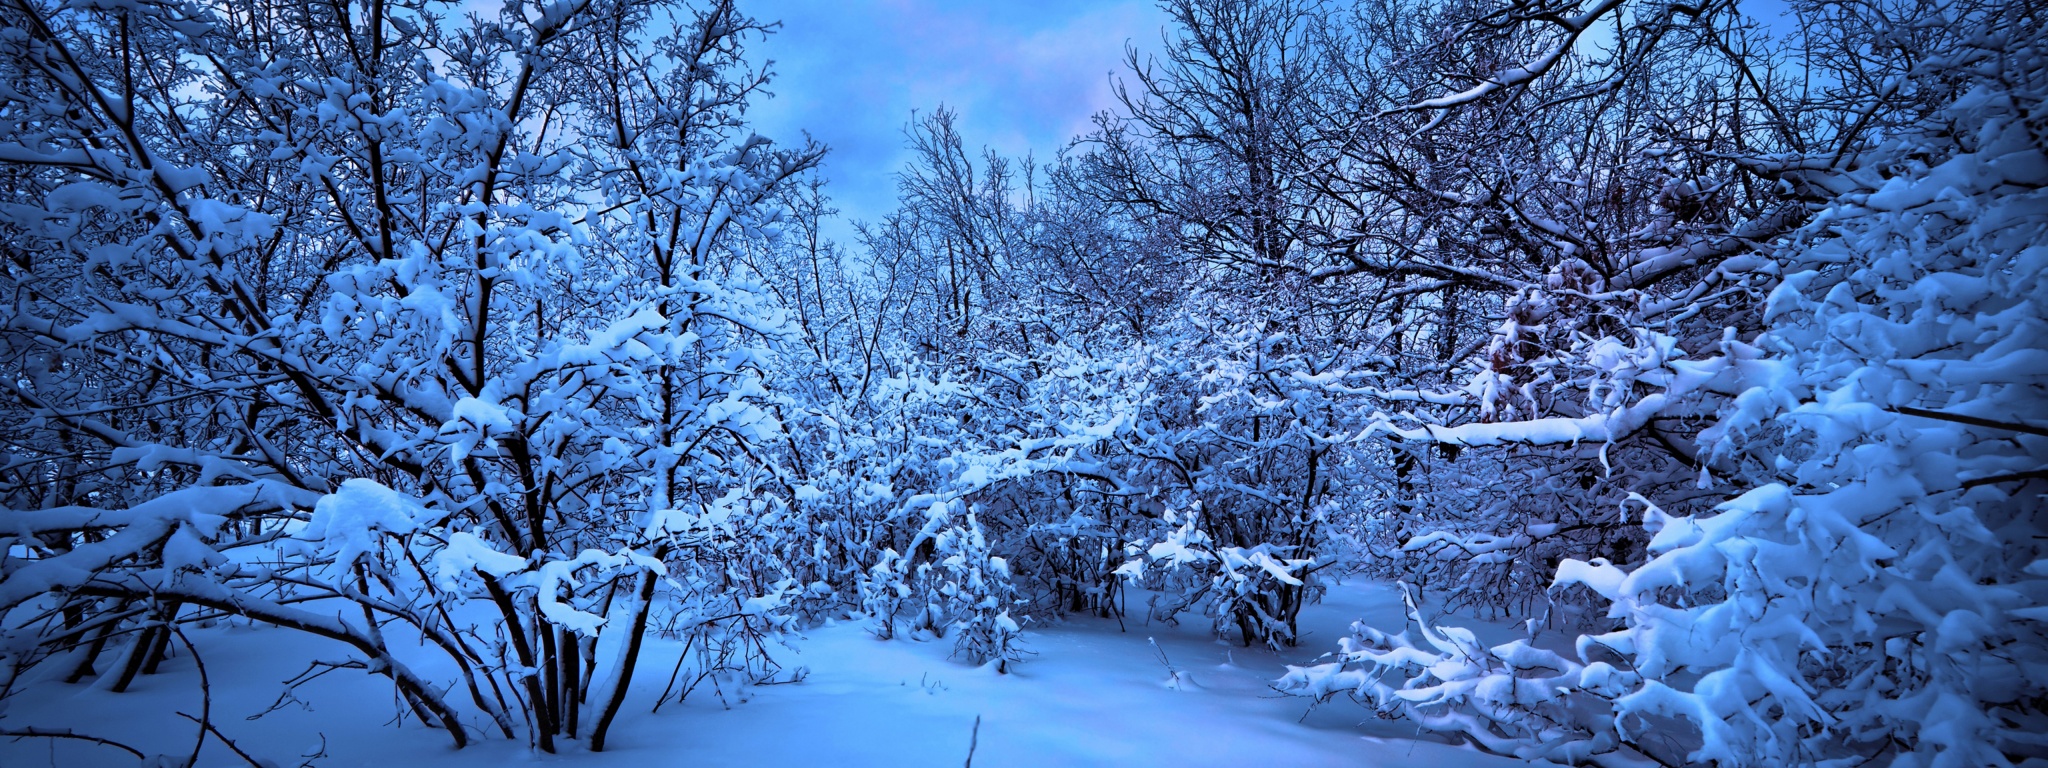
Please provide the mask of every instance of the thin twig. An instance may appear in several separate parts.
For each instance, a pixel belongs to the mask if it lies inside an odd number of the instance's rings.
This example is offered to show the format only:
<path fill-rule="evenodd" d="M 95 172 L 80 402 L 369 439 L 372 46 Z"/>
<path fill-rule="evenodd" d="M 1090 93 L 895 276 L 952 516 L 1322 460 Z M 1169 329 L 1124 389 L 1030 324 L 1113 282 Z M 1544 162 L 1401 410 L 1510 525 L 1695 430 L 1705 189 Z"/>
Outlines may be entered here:
<path fill-rule="evenodd" d="M 965 763 L 965 768 L 971 768 L 973 757 L 978 746 L 978 733 L 981 720 L 981 716 L 977 714 L 971 734 L 970 743 L 970 748 Z"/>
<path fill-rule="evenodd" d="M 176 714 L 198 724 L 200 729 L 191 760 L 187 764 L 196 766 L 207 734 L 211 733 L 222 743 L 254 768 L 268 768 L 265 764 L 250 756 L 215 727 L 210 718 L 211 703 L 210 680 L 202 659 L 195 646 L 177 624 L 171 623 L 167 627 L 187 649 L 194 662 L 199 674 L 202 693 L 202 715 L 196 718 L 179 710 Z"/>
<path fill-rule="evenodd" d="M 263 762 L 258 760 L 241 749 L 221 732 L 209 721 L 203 721 L 181 711 L 176 714 L 201 725 L 205 732 L 210 732 L 223 744 L 254 768 L 271 768 Z M 323 745 L 322 752 L 324 752 L 324 735 L 322 735 Z"/>
<path fill-rule="evenodd" d="M 125 744 L 105 738 L 76 733 L 69 731 L 54 731 L 31 727 L 18 730 L 0 730 L 0 736 L 14 739 L 33 738 L 74 739 L 112 747 L 128 752 L 141 760 L 146 760 L 148 756 L 136 749 Z"/>
<path fill-rule="evenodd" d="M 2048 437 L 2048 428 L 2017 422 L 2009 422 L 1905 406 L 1895 406 L 1885 409 L 1895 413 L 1988 428 Z"/>

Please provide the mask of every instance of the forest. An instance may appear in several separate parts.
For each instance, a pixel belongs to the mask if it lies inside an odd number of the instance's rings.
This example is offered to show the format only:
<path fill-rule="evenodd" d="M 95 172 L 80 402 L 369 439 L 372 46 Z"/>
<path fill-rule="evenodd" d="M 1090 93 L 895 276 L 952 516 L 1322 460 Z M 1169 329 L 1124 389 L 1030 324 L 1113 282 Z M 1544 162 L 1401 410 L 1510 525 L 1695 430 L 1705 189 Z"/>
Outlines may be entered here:
<path fill-rule="evenodd" d="M 1380 747 L 1347 735 L 1350 765 L 1392 765 L 1417 742 L 1443 760 L 1605 766 L 2048 766 L 2048 6 L 2023 0 L 1788 0 L 1766 17 L 1757 0 L 1166 0 L 1158 51 L 1131 50 L 1093 127 L 1048 156 L 998 154 L 942 104 L 906 117 L 895 209 L 834 239 L 829 148 L 804 136 L 756 135 L 748 109 L 780 93 L 760 47 L 783 23 L 734 0 L 0 0 L 0 761 L 13 765 L 322 766 L 308 731 L 271 753 L 252 710 L 304 708 L 372 724 L 350 741 L 399 740 L 383 764 L 444 764 L 466 753 L 595 766 L 614 746 L 688 765 L 733 712 L 831 685 L 831 666 L 922 647 L 973 685 L 1085 699 L 1095 684 L 1062 668 L 1065 626 L 1122 638 L 1174 682 L 1220 676 L 1147 635 L 1181 627 L 1260 674 L 1275 729 L 1391 723 Z M 994 717 L 966 708 L 954 741 L 873 764 L 1091 764 L 999 753 Z M 1313 632 L 1305 622 L 1370 588 L 1391 607 Z M 859 636 L 843 657 L 801 654 L 807 634 Z M 761 730 L 828 740 L 859 737 L 807 719 Z M 664 746 L 650 741 L 695 719 L 712 735 Z"/>

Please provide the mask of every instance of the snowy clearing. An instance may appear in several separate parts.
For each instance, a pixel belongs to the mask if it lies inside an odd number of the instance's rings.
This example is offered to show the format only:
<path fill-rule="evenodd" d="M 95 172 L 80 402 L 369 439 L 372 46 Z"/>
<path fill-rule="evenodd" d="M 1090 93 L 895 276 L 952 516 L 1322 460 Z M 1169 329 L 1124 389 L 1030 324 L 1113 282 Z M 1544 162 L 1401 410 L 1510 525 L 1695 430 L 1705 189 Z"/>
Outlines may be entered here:
<path fill-rule="evenodd" d="M 1303 611 L 1304 645 L 1285 655 L 1223 643 L 1192 621 L 1177 626 L 1085 617 L 1026 631 L 1024 646 L 1035 654 L 1007 676 L 951 658 L 951 641 L 877 640 L 860 618 L 805 631 L 778 658 L 786 668 L 809 667 L 800 683 L 726 687 L 723 700 L 709 681 L 679 706 L 673 700 L 649 715 L 658 687 L 638 688 L 606 753 L 590 753 L 572 745 L 557 755 L 538 754 L 523 744 L 492 738 L 460 751 L 412 719 L 394 725 L 395 702 L 388 683 L 350 670 L 336 673 L 298 691 L 298 700 L 255 721 L 244 719 L 275 704 L 284 680 L 300 670 L 285 661 L 312 655 L 279 647 L 307 640 L 280 630 L 236 628 L 192 631 L 214 686 L 214 719 L 221 731 L 252 756 L 288 767 L 308 763 L 317 768 L 426 764 L 456 768 L 533 764 L 583 767 L 693 765 L 814 766 L 947 766 L 965 763 L 977 716 L 981 721 L 972 764 L 979 766 L 1183 765 L 1374 766 L 1529 765 L 1418 737 L 1413 725 L 1372 718 L 1367 710 L 1338 701 L 1312 709 L 1307 699 L 1277 694 L 1267 686 L 1290 664 L 1313 660 L 1357 618 L 1392 627 L 1402 619 L 1398 591 L 1383 583 L 1357 582 L 1334 586 L 1326 601 Z M 126 695 L 45 680 L 12 702 L 7 726 L 66 728 L 166 754 L 189 753 L 196 729 L 176 712 L 199 713 L 198 673 L 182 651 Z M 111 748 L 55 739 L 0 740 L 0 764 L 11 768 L 133 766 L 134 758 Z M 651 678 L 665 678 L 679 645 L 654 640 L 645 651 Z M 231 766 L 247 764 L 210 738 L 196 765 Z M 1158 658 L 1163 649 L 1179 679 Z"/>

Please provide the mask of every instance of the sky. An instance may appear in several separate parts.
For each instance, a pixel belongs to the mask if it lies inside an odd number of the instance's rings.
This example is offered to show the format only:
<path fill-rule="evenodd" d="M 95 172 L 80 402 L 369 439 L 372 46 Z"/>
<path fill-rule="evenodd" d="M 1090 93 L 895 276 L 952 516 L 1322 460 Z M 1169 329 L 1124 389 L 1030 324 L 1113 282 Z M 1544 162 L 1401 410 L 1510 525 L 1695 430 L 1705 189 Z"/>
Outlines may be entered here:
<path fill-rule="evenodd" d="M 831 148 L 823 169 L 841 219 L 827 223 L 827 236 L 852 244 L 852 220 L 876 221 L 894 208 L 896 174 L 910 157 L 903 130 L 914 114 L 946 105 L 956 110 L 970 152 L 985 146 L 1012 157 L 1032 152 L 1046 159 L 1073 137 L 1088 130 L 1091 115 L 1114 105 L 1111 76 L 1123 74 L 1126 45 L 1135 45 L 1142 55 L 1157 51 L 1168 19 L 1152 0 L 743 0 L 742 10 L 763 20 L 781 20 L 781 30 L 748 50 L 750 62 L 772 61 L 774 97 L 757 100 L 750 111 L 755 132 L 787 144 L 799 144 L 805 131 Z M 1743 0 L 1743 9 L 1776 26 L 1783 25 L 1784 0 Z"/>
<path fill-rule="evenodd" d="M 1110 73 L 1122 71 L 1126 43 L 1156 51 L 1165 17 L 1150 0 L 754 0 L 742 8 L 762 20 L 781 19 L 781 31 L 749 50 L 750 58 L 773 60 L 775 98 L 758 101 L 750 112 L 756 133 L 787 143 L 800 142 L 804 131 L 830 147 L 825 166 L 829 192 L 846 220 L 877 220 L 894 208 L 895 175 L 909 157 L 903 129 L 913 116 L 945 104 L 960 113 L 960 129 L 971 151 L 986 146 L 1013 157 L 1029 151 L 1046 158 L 1089 126 L 1089 116 L 1114 104 Z M 829 231 L 836 239 L 850 240 L 851 227 L 843 222 Z"/>

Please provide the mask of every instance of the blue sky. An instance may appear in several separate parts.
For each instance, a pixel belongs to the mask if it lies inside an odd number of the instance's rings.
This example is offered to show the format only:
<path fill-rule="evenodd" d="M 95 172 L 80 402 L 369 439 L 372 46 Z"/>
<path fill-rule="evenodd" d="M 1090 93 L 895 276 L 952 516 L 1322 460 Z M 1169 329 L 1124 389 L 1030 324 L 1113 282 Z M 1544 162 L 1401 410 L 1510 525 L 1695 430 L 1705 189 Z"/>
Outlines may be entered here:
<path fill-rule="evenodd" d="M 970 147 L 989 146 L 1009 156 L 1032 151 L 1045 158 L 1086 127 L 1090 115 L 1113 104 L 1109 74 L 1121 71 L 1125 42 L 1155 50 L 1166 18 L 1149 0 L 1092 3 L 1085 0 L 840 0 L 755 0 L 742 8 L 763 20 L 781 19 L 782 30 L 749 53 L 754 60 L 774 60 L 776 98 L 758 102 L 751 113 L 757 133 L 793 143 L 806 131 L 832 148 L 826 167 L 830 191 L 846 218 L 876 220 L 893 208 L 895 174 L 908 157 L 902 130 L 914 111 L 925 112 L 943 104 L 960 112 L 962 132 Z M 851 229 L 837 228 L 842 240 Z"/>

